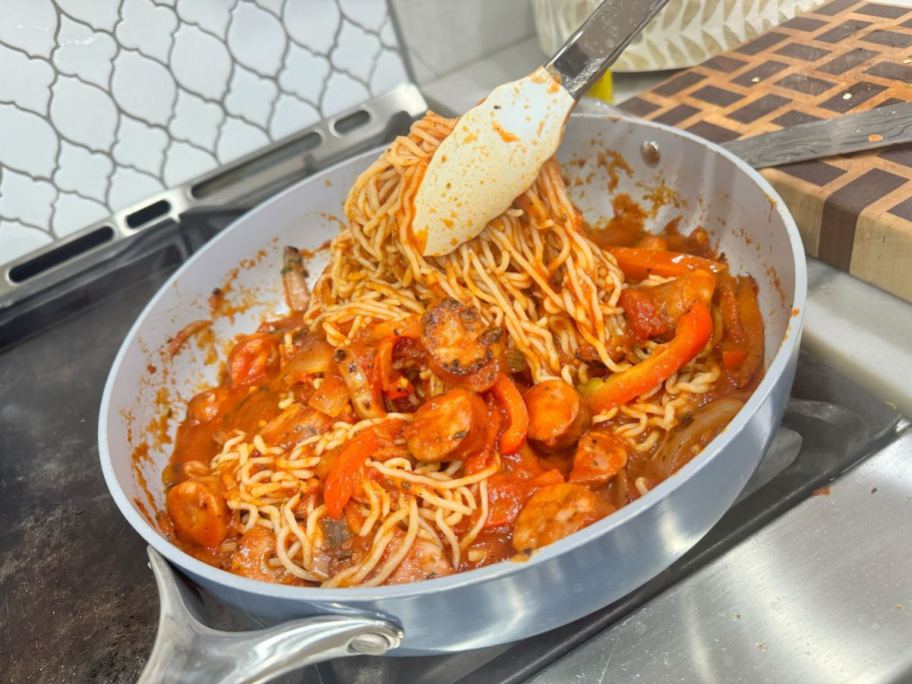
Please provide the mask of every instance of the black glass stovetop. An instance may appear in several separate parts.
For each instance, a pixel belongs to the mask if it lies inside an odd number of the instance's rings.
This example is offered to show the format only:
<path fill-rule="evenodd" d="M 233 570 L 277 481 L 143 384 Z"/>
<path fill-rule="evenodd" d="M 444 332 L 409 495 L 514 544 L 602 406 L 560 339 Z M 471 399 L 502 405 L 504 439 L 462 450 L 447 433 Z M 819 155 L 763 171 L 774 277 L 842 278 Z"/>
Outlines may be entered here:
<path fill-rule="evenodd" d="M 167 222 L 146 230 L 127 247 L 80 277 L 0 312 L 0 541 L 0 674 L 7 681 L 135 681 L 151 648 L 157 622 L 156 588 L 146 563 L 145 544 L 120 515 L 107 492 L 98 463 L 97 416 L 104 382 L 118 347 L 136 316 L 165 279 L 210 237 L 233 218 L 232 212 L 199 212 L 178 224 Z M 810 355 L 803 353 L 787 415 L 773 445 L 744 494 L 713 530 L 679 562 L 624 599 L 568 626 L 507 646 L 432 658 L 351 658 L 311 667 L 282 681 L 346 684 L 357 682 L 520 682 L 627 615 L 773 519 L 891 440 L 899 415 Z M 245 626 L 247 617 L 227 613 L 204 596 L 205 612 L 217 626 Z"/>

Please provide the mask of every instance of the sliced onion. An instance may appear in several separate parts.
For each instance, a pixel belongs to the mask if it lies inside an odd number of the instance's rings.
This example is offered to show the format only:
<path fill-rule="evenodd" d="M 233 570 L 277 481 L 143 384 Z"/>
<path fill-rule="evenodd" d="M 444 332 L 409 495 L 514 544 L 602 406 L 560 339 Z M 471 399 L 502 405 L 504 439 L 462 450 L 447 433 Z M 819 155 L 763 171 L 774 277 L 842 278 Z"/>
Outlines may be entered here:
<path fill-rule="evenodd" d="M 303 341 L 299 350 L 291 362 L 295 370 L 309 374 L 319 374 L 328 372 L 332 368 L 333 354 L 333 349 L 329 344 L 317 337 L 308 335 Z"/>
<path fill-rule="evenodd" d="M 710 354 L 720 344 L 724 329 L 724 323 L 722 311 L 718 305 L 712 305 L 711 310 L 713 325 L 713 333 L 711 338 L 704 349 L 699 356 L 703 358 Z"/>
<path fill-rule="evenodd" d="M 654 462 L 661 476 L 667 477 L 702 450 L 732 419 L 744 404 L 740 399 L 729 397 L 713 401 L 696 411 L 688 422 L 673 429 L 654 455 Z"/>
<path fill-rule="evenodd" d="M 324 377 L 322 385 L 315 391 L 308 401 L 309 406 L 334 418 L 342 412 L 349 403 L 349 394 L 346 385 L 338 375 L 329 374 Z"/>
<path fill-rule="evenodd" d="M 510 374 L 515 374 L 520 373 L 528 369 L 528 363 L 523 353 L 517 348 L 509 345 L 504 352 L 504 357 L 506 368 Z"/>

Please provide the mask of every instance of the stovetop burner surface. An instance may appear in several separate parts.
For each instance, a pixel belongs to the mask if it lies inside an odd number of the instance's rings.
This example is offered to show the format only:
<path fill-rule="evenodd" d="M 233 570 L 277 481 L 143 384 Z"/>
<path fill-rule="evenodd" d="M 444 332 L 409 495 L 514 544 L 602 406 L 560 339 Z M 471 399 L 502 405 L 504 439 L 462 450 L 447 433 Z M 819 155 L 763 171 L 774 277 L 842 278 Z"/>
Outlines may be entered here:
<path fill-rule="evenodd" d="M 0 532 L 0 621 L 5 635 L 0 644 L 0 670 L 10 680 L 135 681 L 150 650 L 158 618 L 155 585 L 146 564 L 145 544 L 123 519 L 108 495 L 98 463 L 97 414 L 105 379 L 120 342 L 147 301 L 175 269 L 234 216 L 229 211 L 153 227 L 128 250 L 89 274 L 0 314 L 0 515 L 6 523 Z M 424 658 L 351 658 L 316 666 L 286 680 L 330 684 L 356 682 L 522 682 L 717 557 L 894 438 L 900 415 L 810 355 L 802 354 L 787 415 L 773 445 L 740 499 L 710 533 L 680 561 L 622 600 L 570 625 L 515 644 L 453 655 Z M 218 625 L 243 625 L 246 617 L 226 613 L 204 596 L 207 614 Z"/>

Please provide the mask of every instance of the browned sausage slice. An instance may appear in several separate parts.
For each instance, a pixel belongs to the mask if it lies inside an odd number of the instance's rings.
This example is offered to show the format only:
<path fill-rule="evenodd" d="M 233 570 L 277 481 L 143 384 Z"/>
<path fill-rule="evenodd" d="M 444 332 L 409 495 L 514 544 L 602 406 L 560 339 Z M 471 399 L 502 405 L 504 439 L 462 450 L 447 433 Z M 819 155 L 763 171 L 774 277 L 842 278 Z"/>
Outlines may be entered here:
<path fill-rule="evenodd" d="M 547 380 L 535 385 L 526 392 L 524 396 L 529 415 L 528 438 L 548 449 L 560 449 L 572 446 L 589 426 L 591 422 L 591 412 L 576 389 L 562 380 Z"/>
<path fill-rule="evenodd" d="M 612 507 L 587 488 L 579 484 L 562 483 L 541 487 L 525 504 L 515 523 L 512 542 L 515 549 L 521 551 L 538 548 L 554 542 L 575 532 L 591 524 L 613 511 Z"/>
<path fill-rule="evenodd" d="M 417 461 L 434 462 L 464 458 L 481 446 L 484 436 L 485 421 L 487 412 L 483 400 L 477 395 L 465 389 L 457 388 L 429 400 L 416 411 L 412 423 L 406 427 L 404 433 L 408 450 Z"/>
<path fill-rule="evenodd" d="M 421 343 L 429 354 L 432 370 L 446 382 L 481 392 L 491 388 L 500 370 L 498 347 L 502 331 L 495 328 L 487 328 L 478 311 L 451 298 L 446 298 L 432 306 L 421 319 Z"/>
<path fill-rule="evenodd" d="M 214 419 L 221 413 L 223 403 L 228 393 L 227 389 L 223 387 L 219 387 L 199 393 L 192 398 L 188 404 L 187 409 L 187 421 L 195 425 L 209 422 Z"/>
<path fill-rule="evenodd" d="M 583 435 L 577 445 L 573 461 L 573 467 L 568 477 L 568 481 L 593 486 L 603 485 L 616 476 L 627 464 L 629 453 L 629 445 L 624 439 L 604 430 L 591 430 Z"/>

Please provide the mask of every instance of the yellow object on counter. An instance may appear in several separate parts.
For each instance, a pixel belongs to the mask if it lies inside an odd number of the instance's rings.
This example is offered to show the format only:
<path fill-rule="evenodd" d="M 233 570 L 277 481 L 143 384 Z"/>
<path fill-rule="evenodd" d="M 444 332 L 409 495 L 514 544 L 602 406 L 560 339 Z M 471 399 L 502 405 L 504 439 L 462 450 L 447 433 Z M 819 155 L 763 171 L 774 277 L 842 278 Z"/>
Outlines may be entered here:
<path fill-rule="evenodd" d="M 588 96 L 601 100 L 609 104 L 613 104 L 613 82 L 611 72 L 607 71 L 589 90 L 587 93 Z"/>

